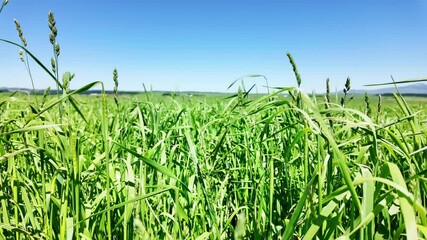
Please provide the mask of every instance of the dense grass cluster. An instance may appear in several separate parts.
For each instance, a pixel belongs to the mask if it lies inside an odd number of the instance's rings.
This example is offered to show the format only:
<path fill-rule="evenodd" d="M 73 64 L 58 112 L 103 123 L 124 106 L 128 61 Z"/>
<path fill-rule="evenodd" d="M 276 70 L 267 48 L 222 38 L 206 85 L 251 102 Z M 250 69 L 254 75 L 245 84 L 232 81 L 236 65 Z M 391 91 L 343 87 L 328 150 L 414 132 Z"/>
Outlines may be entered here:
<path fill-rule="evenodd" d="M 225 239 L 317 239 L 415 239 L 427 237 L 427 177 L 427 143 L 425 99 L 407 102 L 400 94 L 378 101 L 367 95 L 360 99 L 350 96 L 350 78 L 346 82 L 343 95 L 332 97 L 328 89 L 325 97 L 310 96 L 296 88 L 277 88 L 269 95 L 253 96 L 242 86 L 236 95 L 226 97 L 207 97 L 162 96 L 151 93 L 132 97 L 118 95 L 118 72 L 114 70 L 115 95 L 81 96 L 77 94 L 103 83 L 96 81 L 71 92 L 70 83 L 75 74 L 65 73 L 60 82 L 58 70 L 59 45 L 56 41 L 57 32 L 53 15 L 49 13 L 49 25 L 53 50 L 52 71 L 48 69 L 22 45 L 3 40 L 22 49 L 23 62 L 33 59 L 56 83 L 62 94 L 38 96 L 19 92 L 0 95 L 0 238 L 11 239 Z M 299 87 L 303 83 L 292 56 L 288 54 Z"/>
<path fill-rule="evenodd" d="M 425 235 L 426 211 L 425 110 L 417 109 L 413 112 L 397 95 L 396 100 L 403 104 L 401 110 L 395 105 L 383 105 L 383 112 L 373 120 L 363 113 L 363 107 L 357 110 L 330 103 L 330 108 L 326 111 L 317 100 L 301 93 L 299 105 L 289 96 L 275 94 L 253 98 L 236 96 L 230 99 L 212 98 L 163 97 L 151 94 L 120 98 L 118 108 L 112 95 L 104 103 L 101 97 L 75 97 L 85 121 L 73 108 L 65 105 L 62 120 L 57 108 L 48 108 L 58 101 L 56 96 L 36 97 L 17 93 L 12 96 L 1 95 L 0 141 L 1 229 L 4 236 L 64 239 L 70 235 L 77 239 L 95 238 L 104 239 L 110 230 L 113 237 L 130 239 L 163 238 L 225 239 L 242 236 L 249 238 L 281 237 L 334 238 L 341 236 L 399 238 L 406 235 L 410 238 Z M 105 117 L 100 109 L 105 109 L 108 113 Z"/>

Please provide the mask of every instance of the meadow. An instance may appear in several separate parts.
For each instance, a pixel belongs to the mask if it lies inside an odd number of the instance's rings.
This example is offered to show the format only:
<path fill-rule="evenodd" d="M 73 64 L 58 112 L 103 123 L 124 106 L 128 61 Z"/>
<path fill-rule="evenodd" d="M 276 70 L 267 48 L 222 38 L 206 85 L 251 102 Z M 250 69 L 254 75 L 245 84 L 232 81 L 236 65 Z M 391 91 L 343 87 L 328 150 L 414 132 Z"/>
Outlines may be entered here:
<path fill-rule="evenodd" d="M 371 96 L 372 113 L 368 116 L 363 96 L 358 96 L 347 104 L 355 108 L 343 107 L 338 103 L 329 102 L 330 108 L 325 108 L 325 100 L 300 93 L 300 99 L 281 94 L 258 96 L 239 94 L 232 96 L 173 97 L 150 93 L 133 96 L 119 95 L 117 105 L 113 96 L 74 96 L 81 114 L 66 102 L 67 95 L 58 99 L 56 95 L 35 96 L 16 92 L 1 95 L 1 229 L 4 238 L 103 239 L 111 232 L 112 239 L 211 239 L 248 238 L 253 239 L 276 238 L 334 239 L 338 237 L 380 239 L 421 237 L 425 232 L 425 189 L 426 185 L 425 138 L 426 111 L 419 99 L 384 97 L 378 114 L 378 101 Z M 64 104 L 61 117 L 57 104 Z"/>
<path fill-rule="evenodd" d="M 103 82 L 95 82 L 70 90 L 73 74 L 65 73 L 60 76 L 58 70 L 59 45 L 56 41 L 55 17 L 49 14 L 53 55 L 50 69 L 41 63 L 26 47 L 26 42 L 17 26 L 22 43 L 16 43 L 1 39 L 3 43 L 19 46 L 25 67 L 31 59 L 50 76 L 59 90 L 58 94 L 1 93 L 0 101 L 0 239 L 279 239 L 422 239 L 427 237 L 427 151 L 427 112 L 424 98 L 404 97 L 397 93 L 390 97 L 358 96 L 352 99 L 350 78 L 345 81 L 343 94 L 331 95 L 327 81 L 324 96 L 306 94 L 299 88 L 302 82 L 293 58 L 287 54 L 296 79 L 296 87 L 278 87 L 263 95 L 254 95 L 241 84 L 237 93 L 227 96 L 165 96 L 148 92 L 136 96 L 120 95 L 118 72 L 114 69 L 111 81 L 115 82 L 114 94 L 87 96 L 79 94 L 98 86 L 103 89 Z"/>

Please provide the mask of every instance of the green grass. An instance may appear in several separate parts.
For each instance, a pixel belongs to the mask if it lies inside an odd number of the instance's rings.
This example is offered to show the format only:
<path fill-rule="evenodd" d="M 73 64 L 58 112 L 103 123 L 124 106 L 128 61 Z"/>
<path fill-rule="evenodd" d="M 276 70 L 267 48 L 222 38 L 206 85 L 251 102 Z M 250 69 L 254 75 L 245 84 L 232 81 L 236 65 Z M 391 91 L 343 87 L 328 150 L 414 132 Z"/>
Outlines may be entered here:
<path fill-rule="evenodd" d="M 46 237 L 57 239 L 71 235 L 75 238 L 105 238 L 110 228 L 112 236 L 124 236 L 128 239 L 162 238 L 227 239 L 236 235 L 251 238 L 342 237 L 372 239 L 376 237 L 386 238 L 421 237 L 425 229 L 426 183 L 425 142 L 426 138 L 425 109 L 410 117 L 387 97 L 383 99 L 382 113 L 377 122 L 363 114 L 363 100 L 354 99 L 353 105 L 358 109 L 337 107 L 324 110 L 320 101 L 314 106 L 312 97 L 302 94 L 303 108 L 299 108 L 290 96 L 279 95 L 248 99 L 204 96 L 199 98 L 167 97 L 157 95 L 119 96 L 120 104 L 118 109 L 112 95 L 106 98 L 107 120 L 103 131 L 102 98 L 89 96 L 75 96 L 81 111 L 87 118 L 87 122 L 72 108 L 65 109 L 61 125 L 59 111 L 53 107 L 38 115 L 33 96 L 18 94 L 1 94 L 0 142 L 1 198 L 0 228 L 4 237 Z M 46 106 L 57 101 L 55 96 L 46 97 L 45 103 L 40 95 L 37 100 Z M 415 109 L 420 100 L 408 98 L 408 105 Z M 349 186 L 354 187 L 359 203 L 352 199 Z M 327 123 L 326 112 L 332 120 L 332 129 Z M 350 182 L 344 181 L 344 174 L 348 174 Z M 106 141 L 108 150 L 103 149 Z M 308 163 L 304 161 L 306 152 Z"/>
<path fill-rule="evenodd" d="M 40 96 L 16 92 L 0 94 L 0 239 L 264 239 L 422 239 L 427 237 L 427 146 L 427 112 L 424 98 L 382 97 L 380 105 L 376 96 L 352 96 L 350 92 L 336 97 L 310 96 L 293 87 L 271 89 L 269 94 L 251 96 L 243 85 L 235 95 L 167 96 L 150 92 L 135 96 L 117 95 L 118 75 L 114 70 L 115 95 L 85 96 L 78 94 L 97 86 L 103 86 L 103 82 L 93 82 L 70 92 L 71 73 L 64 73 L 61 83 L 58 70 L 59 46 L 55 39 L 57 31 L 49 14 L 53 50 L 52 71 L 42 64 L 25 46 L 5 40 L 0 41 L 22 48 L 25 63 L 32 59 L 53 79 L 62 94 Z M 298 85 L 303 84 L 292 55 L 288 54 Z M 346 89 L 350 91 L 350 79 L 346 79 Z"/>

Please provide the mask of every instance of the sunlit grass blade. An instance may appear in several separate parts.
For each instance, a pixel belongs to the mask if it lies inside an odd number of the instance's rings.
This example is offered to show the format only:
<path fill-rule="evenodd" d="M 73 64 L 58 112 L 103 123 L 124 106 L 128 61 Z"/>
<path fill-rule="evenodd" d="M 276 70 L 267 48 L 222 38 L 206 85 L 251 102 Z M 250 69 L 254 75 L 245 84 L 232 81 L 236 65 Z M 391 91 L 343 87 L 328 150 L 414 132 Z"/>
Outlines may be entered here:
<path fill-rule="evenodd" d="M 319 176 L 314 176 L 307 185 L 306 188 L 300 197 L 297 205 L 293 213 L 291 218 L 285 227 L 285 230 L 282 236 L 282 239 L 291 239 L 292 236 L 300 216 L 302 214 L 303 208 L 306 203 L 306 200 L 309 195 L 311 187 L 317 178 Z"/>
<path fill-rule="evenodd" d="M 380 86 L 389 85 L 402 84 L 409 83 L 426 82 L 427 80 L 427 78 L 422 78 L 420 79 L 404 80 L 400 81 L 396 81 L 383 83 L 371 84 L 363 85 L 366 86 Z"/>
<path fill-rule="evenodd" d="M 141 160 L 148 165 L 159 172 L 176 180 L 180 182 L 185 186 L 185 184 L 181 182 L 181 180 L 177 177 L 174 174 L 171 170 L 161 165 L 157 162 L 151 159 L 147 158 L 128 148 L 120 144 L 121 143 L 114 142 L 114 144 L 115 144 L 122 148 L 136 157 Z"/>
<path fill-rule="evenodd" d="M 399 198 L 400 206 L 403 217 L 405 223 L 406 235 L 407 239 L 418 239 L 417 226 L 416 215 L 412 204 L 410 203 L 406 197 L 401 194 L 399 194 Z M 388 162 L 387 166 L 389 169 L 390 174 L 394 182 L 400 186 L 405 190 L 407 190 L 406 183 L 399 169 L 396 164 Z"/>

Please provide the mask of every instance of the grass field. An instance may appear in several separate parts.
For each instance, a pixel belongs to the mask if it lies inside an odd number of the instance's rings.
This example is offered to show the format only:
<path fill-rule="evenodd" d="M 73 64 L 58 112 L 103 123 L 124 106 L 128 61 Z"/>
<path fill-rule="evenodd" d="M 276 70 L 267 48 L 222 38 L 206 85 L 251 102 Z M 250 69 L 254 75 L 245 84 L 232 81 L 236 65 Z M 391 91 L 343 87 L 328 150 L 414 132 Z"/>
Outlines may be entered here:
<path fill-rule="evenodd" d="M 332 103 L 326 111 L 324 98 L 312 98 L 300 92 L 295 99 L 288 95 L 273 94 L 260 97 L 239 95 L 228 97 L 223 96 L 173 97 L 150 93 L 134 96 L 118 96 L 118 106 L 112 96 L 75 96 L 81 116 L 64 97 L 59 103 L 57 96 L 35 96 L 19 93 L 1 95 L 1 156 L 0 160 L 1 178 L 1 236 L 6 238 L 103 239 L 111 232 L 112 239 L 181 239 L 277 238 L 334 239 L 339 237 L 355 239 L 407 238 L 412 239 L 426 235 L 426 111 L 418 98 L 408 98 L 404 104 L 401 98 L 383 97 L 381 112 L 377 115 L 377 99 L 371 95 L 371 116 L 367 117 L 363 96 L 358 96 L 350 102 L 351 108 Z M 59 105 L 63 106 L 60 116 Z"/>
<path fill-rule="evenodd" d="M 427 239 L 427 121 L 426 98 L 403 97 L 398 94 L 388 97 L 358 95 L 352 99 L 349 79 L 345 82 L 343 94 L 330 95 L 327 86 L 325 96 L 310 96 L 300 90 L 301 81 L 294 59 L 288 54 L 298 87 L 272 89 L 270 94 L 252 95 L 242 86 L 235 95 L 165 96 L 149 92 L 138 95 L 120 95 L 117 70 L 113 70 L 114 94 L 105 95 L 103 82 L 93 82 L 72 91 L 69 85 L 75 74 L 58 72 L 59 45 L 56 41 L 55 17 L 50 13 L 48 17 L 53 55 L 49 69 L 28 50 L 19 22 L 15 22 L 21 43 L 0 39 L 4 43 L 17 47 L 34 89 L 29 60 L 33 61 L 56 83 L 58 94 L 37 95 L 18 92 L 0 93 L 0 239 L 276 239 Z M 98 96 L 78 95 L 97 86 L 104 92 Z M 3 0 L 0 12 L 8 2 Z"/>

